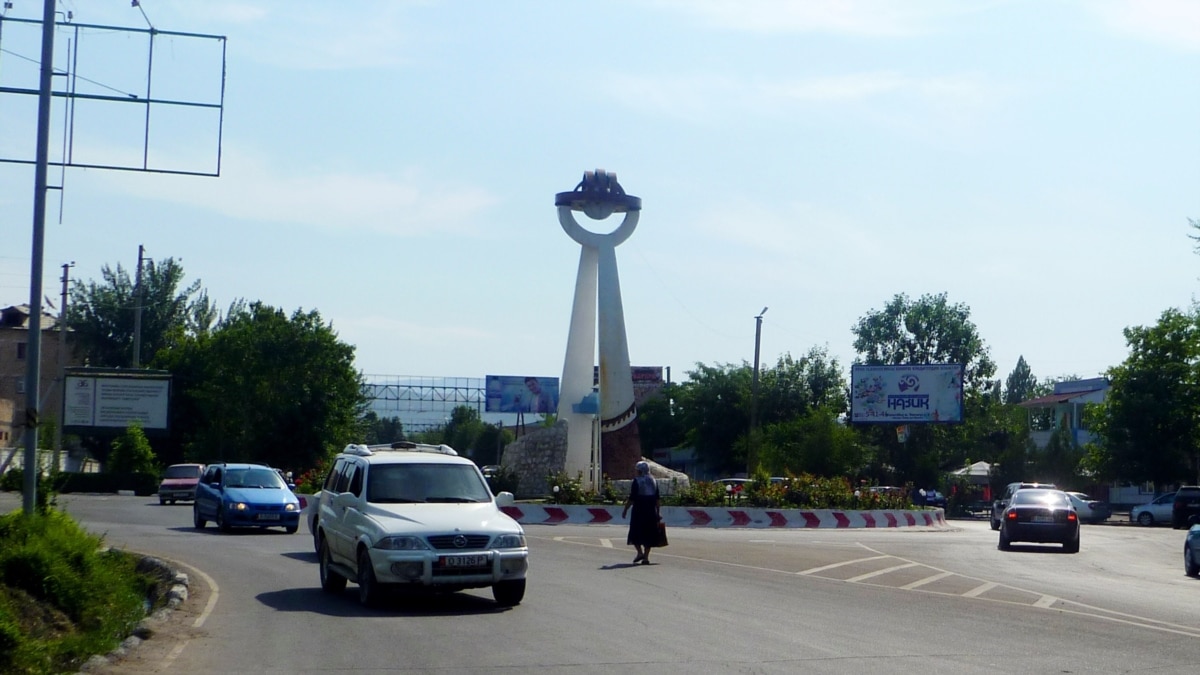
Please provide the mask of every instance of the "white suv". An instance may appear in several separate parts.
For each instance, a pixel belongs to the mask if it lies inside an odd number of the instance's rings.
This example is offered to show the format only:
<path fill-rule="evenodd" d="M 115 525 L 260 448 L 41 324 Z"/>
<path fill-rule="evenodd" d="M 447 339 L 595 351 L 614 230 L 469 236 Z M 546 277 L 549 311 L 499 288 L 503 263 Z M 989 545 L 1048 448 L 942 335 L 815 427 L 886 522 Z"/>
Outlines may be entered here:
<path fill-rule="evenodd" d="M 502 492 L 494 498 L 478 467 L 449 447 L 403 442 L 380 446 L 349 445 L 339 454 L 316 500 L 316 512 L 310 522 L 318 550 L 321 586 L 327 593 L 343 592 L 348 580 L 357 582 L 360 602 L 377 606 L 387 588 L 415 587 L 450 591 L 491 586 L 496 603 L 510 607 L 520 603 L 525 593 L 528 551 L 522 527 L 498 508 L 513 501 L 512 493 Z"/>

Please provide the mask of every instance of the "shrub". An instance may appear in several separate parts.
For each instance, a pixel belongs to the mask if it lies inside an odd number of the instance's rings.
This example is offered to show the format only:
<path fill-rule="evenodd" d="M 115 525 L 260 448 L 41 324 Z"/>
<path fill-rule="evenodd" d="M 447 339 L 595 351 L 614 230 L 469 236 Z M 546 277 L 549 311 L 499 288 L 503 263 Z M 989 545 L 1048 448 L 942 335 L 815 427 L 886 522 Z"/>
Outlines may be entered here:
<path fill-rule="evenodd" d="M 489 486 L 494 495 L 504 491 L 516 494 L 519 487 L 519 476 L 515 470 L 508 467 L 501 466 L 493 474 L 485 476 Z"/>
<path fill-rule="evenodd" d="M 84 531 L 63 512 L 53 511 L 29 515 L 18 511 L 0 517 L 0 672 L 47 673 L 73 671 L 91 655 L 109 651 L 128 635 L 144 614 L 143 602 L 155 579 L 137 572 L 134 558 L 116 550 L 101 551 L 102 539 Z"/>

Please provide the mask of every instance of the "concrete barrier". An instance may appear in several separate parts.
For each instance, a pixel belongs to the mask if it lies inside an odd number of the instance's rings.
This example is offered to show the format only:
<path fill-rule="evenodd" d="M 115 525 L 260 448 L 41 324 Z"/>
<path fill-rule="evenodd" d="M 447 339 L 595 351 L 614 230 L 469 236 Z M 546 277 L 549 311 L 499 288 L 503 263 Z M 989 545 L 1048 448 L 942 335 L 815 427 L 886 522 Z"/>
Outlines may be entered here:
<path fill-rule="evenodd" d="M 943 509 L 915 510 L 874 510 L 870 511 L 779 509 L 762 508 L 665 506 L 660 509 L 663 521 L 670 527 L 815 528 L 885 528 L 908 527 L 948 527 Z M 522 524 L 627 524 L 629 519 L 621 517 L 623 506 L 597 505 L 514 504 L 501 509 Z"/>

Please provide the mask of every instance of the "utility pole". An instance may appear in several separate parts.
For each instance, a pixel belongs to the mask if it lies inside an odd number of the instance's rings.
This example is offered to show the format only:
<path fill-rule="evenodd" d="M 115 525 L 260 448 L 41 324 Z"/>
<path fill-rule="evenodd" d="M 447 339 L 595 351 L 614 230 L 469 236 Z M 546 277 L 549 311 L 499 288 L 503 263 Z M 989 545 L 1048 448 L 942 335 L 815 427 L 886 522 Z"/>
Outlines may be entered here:
<path fill-rule="evenodd" d="M 761 327 L 763 316 L 768 308 L 764 306 L 759 315 L 755 316 L 756 324 L 753 370 L 752 375 L 752 395 L 750 417 L 750 432 L 747 467 L 747 477 L 752 477 L 757 464 L 758 434 L 758 426 L 757 411 L 758 403 L 759 369 Z"/>
<path fill-rule="evenodd" d="M 137 265 L 135 279 L 134 297 L 135 303 L 134 309 L 133 350 L 132 366 L 136 368 L 140 367 L 141 333 L 142 309 L 142 271 L 144 255 L 144 246 L 139 245 Z"/>
<path fill-rule="evenodd" d="M 60 402 L 58 422 L 55 428 L 53 447 L 54 453 L 54 471 L 60 470 L 63 428 L 65 421 L 66 393 L 65 388 L 66 332 L 67 334 L 66 320 L 68 305 L 68 291 L 69 269 L 76 264 L 73 261 L 62 265 L 63 272 L 61 277 L 62 287 L 61 291 L 60 312 L 58 323 L 59 339 L 59 347 L 57 357 L 57 378 L 60 394 Z"/>

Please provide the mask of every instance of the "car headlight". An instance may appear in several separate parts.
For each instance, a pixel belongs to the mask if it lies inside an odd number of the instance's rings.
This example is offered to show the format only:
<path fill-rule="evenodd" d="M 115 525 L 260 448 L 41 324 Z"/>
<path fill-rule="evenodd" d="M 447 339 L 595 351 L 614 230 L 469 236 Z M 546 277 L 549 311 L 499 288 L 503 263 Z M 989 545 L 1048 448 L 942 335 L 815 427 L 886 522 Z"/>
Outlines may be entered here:
<path fill-rule="evenodd" d="M 244 511 L 248 509 L 248 504 L 240 502 L 230 503 L 229 508 L 238 511 Z"/>
<path fill-rule="evenodd" d="M 524 534 L 503 534 L 496 537 L 493 542 L 493 547 L 498 548 L 522 548 L 526 547 L 526 542 Z"/>
<path fill-rule="evenodd" d="M 293 512 L 297 510 L 298 510 L 298 506 L 295 504 L 289 503 L 285 505 L 285 511 L 289 512 Z"/>
<path fill-rule="evenodd" d="M 422 538 L 414 536 L 392 536 L 383 538 L 374 545 L 375 548 L 385 550 L 411 551 L 428 550 L 428 547 Z"/>

